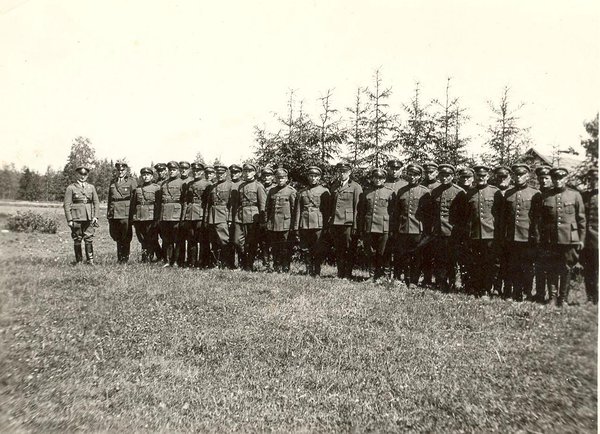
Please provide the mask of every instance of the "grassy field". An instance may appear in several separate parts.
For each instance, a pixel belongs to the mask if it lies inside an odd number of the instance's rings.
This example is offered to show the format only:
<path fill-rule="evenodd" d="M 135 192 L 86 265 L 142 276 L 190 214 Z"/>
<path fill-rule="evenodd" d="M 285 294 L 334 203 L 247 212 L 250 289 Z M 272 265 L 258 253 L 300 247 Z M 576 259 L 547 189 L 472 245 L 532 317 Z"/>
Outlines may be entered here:
<path fill-rule="evenodd" d="M 529 303 L 477 299 L 459 294 L 447 295 L 421 288 L 407 290 L 403 285 L 343 281 L 333 278 L 334 269 L 327 268 L 322 279 L 310 279 L 296 269 L 289 275 L 212 270 L 208 271 L 169 269 L 137 263 L 139 248 L 134 240 L 133 263 L 117 266 L 113 243 L 109 241 L 106 220 L 102 220 L 96 243 L 97 266 L 72 266 L 72 243 L 65 223 L 61 220 L 58 235 L 0 233 L 0 430 L 5 431 L 265 431 L 404 431 L 597 432 L 597 312 L 595 307 L 582 304 L 561 309 Z M 572 294 L 575 302 L 584 299 L 580 288 Z M 61 210 L 48 208 L 39 210 L 61 216 Z M 0 203 L 0 215 L 13 211 Z"/>

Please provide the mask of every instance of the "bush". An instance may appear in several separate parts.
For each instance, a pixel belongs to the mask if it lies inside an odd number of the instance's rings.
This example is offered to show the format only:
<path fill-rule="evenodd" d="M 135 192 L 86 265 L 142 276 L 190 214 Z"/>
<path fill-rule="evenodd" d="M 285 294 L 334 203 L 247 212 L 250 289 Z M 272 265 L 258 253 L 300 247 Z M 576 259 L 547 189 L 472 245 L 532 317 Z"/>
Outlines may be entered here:
<path fill-rule="evenodd" d="M 42 215 L 33 211 L 27 211 L 23 212 L 17 211 L 17 214 L 9 216 L 7 223 L 7 228 L 14 232 L 27 232 L 56 233 L 58 224 L 55 218 Z"/>

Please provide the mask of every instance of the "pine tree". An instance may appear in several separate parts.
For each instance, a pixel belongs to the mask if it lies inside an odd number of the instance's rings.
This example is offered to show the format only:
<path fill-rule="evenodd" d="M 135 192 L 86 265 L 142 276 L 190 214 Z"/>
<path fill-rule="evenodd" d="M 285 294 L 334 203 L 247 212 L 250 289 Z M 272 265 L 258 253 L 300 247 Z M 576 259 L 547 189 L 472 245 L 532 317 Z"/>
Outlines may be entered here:
<path fill-rule="evenodd" d="M 408 104 L 403 104 L 403 107 L 408 117 L 407 121 L 402 128 L 400 134 L 402 145 L 402 153 L 413 161 L 421 161 L 436 159 L 434 142 L 436 125 L 433 117 L 430 112 L 431 104 L 427 104 L 423 103 L 421 94 L 420 83 L 415 83 L 414 95 Z"/>

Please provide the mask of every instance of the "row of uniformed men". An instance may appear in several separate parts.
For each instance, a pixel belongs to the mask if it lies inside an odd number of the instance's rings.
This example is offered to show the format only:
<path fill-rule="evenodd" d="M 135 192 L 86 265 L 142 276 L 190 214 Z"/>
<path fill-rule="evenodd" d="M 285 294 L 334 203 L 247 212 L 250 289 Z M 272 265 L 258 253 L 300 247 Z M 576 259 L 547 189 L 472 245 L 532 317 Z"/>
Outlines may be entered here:
<path fill-rule="evenodd" d="M 545 302 L 546 292 L 560 304 L 567 298 L 571 270 L 585 241 L 582 257 L 586 272 L 586 288 L 590 301 L 597 301 L 597 171 L 590 173 L 591 190 L 586 196 L 588 216 L 580 193 L 565 187 L 567 169 L 537 168 L 540 191 L 527 186 L 531 170 L 525 165 L 496 169 L 498 178 L 511 177 L 515 185 L 510 188 L 498 188 L 488 184 L 490 168 L 483 166 L 460 170 L 458 185 L 453 182 L 456 171 L 451 165 L 428 162 L 423 165 L 409 164 L 406 169 L 406 180 L 401 177 L 402 163 L 392 159 L 386 172 L 375 168 L 371 173 L 371 184 L 364 192 L 359 184 L 350 179 L 351 167 L 344 164 L 337 165 L 339 177 L 329 190 L 320 184 L 321 170 L 312 166 L 307 172 L 308 186 L 298 192 L 288 184 L 287 170 L 279 169 L 275 172 L 276 184 L 257 182 L 255 165 L 229 166 L 230 180 L 225 165 L 207 169 L 200 163 L 171 162 L 154 166 L 159 176 L 156 183 L 151 168 L 142 169 L 142 186 L 127 176 L 127 165 L 117 162 L 118 176 L 110 186 L 108 212 L 111 237 L 117 242 L 117 255 L 120 262 L 128 260 L 132 221 L 142 248 L 144 261 L 154 253 L 171 266 L 177 263 L 190 265 L 203 267 L 216 264 L 233 268 L 235 251 L 242 269 L 252 269 L 259 243 L 265 238 L 272 251 L 274 269 L 288 271 L 290 260 L 289 238 L 298 236 L 306 255 L 308 272 L 317 276 L 330 244 L 334 246 L 339 277 L 350 277 L 359 236 L 371 254 L 374 278 L 382 277 L 392 256 L 394 277 L 403 277 L 408 284 L 416 284 L 423 270 L 427 284 L 434 273 L 437 285 L 446 291 L 456 286 L 459 264 L 462 270 L 462 283 L 467 291 L 483 295 L 495 288 L 501 295 L 521 300 L 524 294 L 533 299 L 534 263 L 536 276 L 535 299 Z M 74 231 L 76 259 L 81 260 L 80 243 L 86 236 L 84 227 Z M 64 201 L 67 220 L 76 221 L 67 210 L 67 194 Z M 158 242 L 158 232 L 163 241 L 162 248 Z M 214 184 L 210 179 L 214 170 Z"/>

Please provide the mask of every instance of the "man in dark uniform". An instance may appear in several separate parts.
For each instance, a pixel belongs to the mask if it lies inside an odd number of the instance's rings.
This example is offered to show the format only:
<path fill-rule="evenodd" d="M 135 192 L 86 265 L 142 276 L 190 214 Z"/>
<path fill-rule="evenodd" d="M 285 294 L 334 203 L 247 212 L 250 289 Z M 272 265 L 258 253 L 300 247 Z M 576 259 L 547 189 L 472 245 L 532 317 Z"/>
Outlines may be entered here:
<path fill-rule="evenodd" d="M 136 233 L 137 238 L 141 245 L 142 249 L 142 262 L 149 262 L 152 258 L 156 247 L 158 243 L 158 221 L 159 211 L 158 207 L 159 203 L 158 199 L 160 188 L 153 180 L 153 173 L 151 167 L 144 167 L 140 171 L 143 183 L 134 190 L 132 201 L 133 218 L 132 218 Z"/>
<path fill-rule="evenodd" d="M 195 267 L 199 268 L 208 266 L 210 253 L 209 248 L 209 241 L 208 234 L 205 223 L 205 212 L 207 205 L 208 192 L 207 189 L 212 185 L 204 176 L 204 164 L 195 162 L 191 166 L 193 178 L 187 185 L 185 191 L 182 224 L 186 225 L 185 232 L 187 237 L 188 252 L 187 250 L 188 267 Z"/>
<path fill-rule="evenodd" d="M 126 263 L 129 258 L 132 235 L 132 230 L 130 210 L 132 195 L 138 184 L 134 178 L 129 176 L 128 169 L 128 165 L 122 161 L 117 161 L 115 165 L 117 175 L 112 181 L 109 187 L 107 209 L 107 216 L 109 224 L 109 233 L 111 237 L 117 244 L 117 257 L 118 263 Z"/>
<path fill-rule="evenodd" d="M 233 164 L 229 166 L 229 174 L 231 182 L 231 203 L 234 204 L 238 203 L 239 197 L 239 193 L 238 191 L 239 187 L 243 181 L 242 176 L 243 170 L 241 166 L 237 164 Z M 241 266 L 241 258 L 239 253 L 235 248 L 228 249 L 229 258 L 228 256 L 227 260 L 230 269 L 236 269 L 238 262 Z M 232 222 L 230 226 L 230 231 L 232 239 L 235 239 L 235 233 L 236 227 Z M 238 257 L 238 261 L 236 263 L 236 252 Z"/>
<path fill-rule="evenodd" d="M 231 256 L 229 251 L 232 247 L 231 242 L 230 223 L 232 218 L 231 187 L 231 181 L 227 180 L 227 167 L 222 165 L 218 165 L 214 167 L 216 179 L 216 183 L 209 188 L 208 193 L 206 219 L 211 247 L 213 262 L 221 268 L 229 267 L 228 258 Z"/>
<path fill-rule="evenodd" d="M 156 200 L 160 207 L 160 186 L 168 177 L 168 171 L 166 163 L 158 163 L 153 166 L 156 172 L 156 183 L 159 187 Z M 156 244 L 153 249 L 155 255 L 157 260 L 162 261 L 164 257 L 164 252 L 162 246 L 159 242 L 159 236 L 162 241 L 162 236 L 160 232 L 160 227 L 157 221 L 157 232 L 158 236 L 156 240 Z M 157 215 L 157 220 L 160 216 L 160 209 L 159 207 Z"/>
<path fill-rule="evenodd" d="M 216 181 L 216 176 L 215 169 L 212 167 L 206 167 L 205 170 L 205 179 L 210 183 L 214 185 Z"/>
<path fill-rule="evenodd" d="M 530 170 L 526 164 L 517 164 L 512 166 L 514 186 L 505 193 L 502 217 L 502 229 L 503 247 L 505 255 L 506 277 L 504 298 L 512 297 L 515 301 L 522 301 L 524 291 L 528 301 L 532 299 L 530 280 L 533 273 L 533 266 L 539 240 L 539 221 L 541 210 L 541 191 L 528 186 Z"/>
<path fill-rule="evenodd" d="M 467 191 L 467 212 L 465 221 L 466 225 L 465 232 L 467 239 L 469 265 L 468 266 L 466 288 L 467 292 L 482 296 L 489 296 L 498 273 L 498 254 L 497 245 L 501 235 L 501 216 L 503 197 L 498 188 L 488 184 L 490 170 L 487 166 L 481 165 L 473 167 L 475 175 L 475 185 Z"/>
<path fill-rule="evenodd" d="M 599 260 L 598 253 L 598 168 L 592 168 L 587 172 L 588 190 L 584 192 L 582 196 L 586 211 L 586 221 L 587 223 L 584 247 L 581 254 L 581 260 L 584 270 L 584 276 L 587 299 L 587 301 L 597 305 L 598 301 L 598 264 Z"/>
<path fill-rule="evenodd" d="M 464 190 L 452 182 L 455 174 L 455 168 L 449 164 L 440 164 L 438 168 L 441 185 L 431 191 L 430 211 L 431 219 L 431 233 L 433 238 L 434 258 L 434 271 L 436 284 L 444 293 L 457 288 L 458 251 L 461 240 L 466 209 L 466 195 Z"/>
<path fill-rule="evenodd" d="M 74 249 L 76 261 L 75 264 L 79 264 L 83 261 L 82 240 L 85 244 L 86 262 L 92 266 L 94 262 L 93 247 L 93 239 L 97 222 L 97 218 L 99 206 L 99 199 L 95 187 L 87 182 L 89 169 L 83 166 L 80 166 L 75 169 L 76 175 L 76 181 L 67 187 L 64 198 L 64 210 L 67 223 L 71 231 L 71 236 L 74 242 Z"/>
<path fill-rule="evenodd" d="M 243 164 L 243 181 L 239 186 L 237 199 L 234 199 L 232 203 L 234 233 L 233 238 L 233 242 L 238 254 L 241 267 L 247 271 L 253 271 L 258 242 L 259 227 L 265 223 L 266 192 L 261 183 L 256 180 L 256 165 L 249 163 Z"/>
<path fill-rule="evenodd" d="M 345 163 L 338 163 L 336 167 L 338 176 L 332 187 L 332 213 L 328 224 L 335 252 L 337 267 L 337 277 L 351 279 L 358 238 L 358 204 L 362 189 L 358 183 L 350 179 L 351 171 L 350 165 Z"/>
<path fill-rule="evenodd" d="M 547 275 L 549 292 L 551 301 L 555 300 L 557 306 L 562 306 L 564 302 L 568 302 L 571 269 L 578 262 L 578 254 L 583 246 L 586 226 L 584 203 L 580 193 L 566 187 L 568 169 L 560 167 L 551 169 L 550 173 L 554 187 L 542 195 L 542 210 L 540 231 L 541 235 L 541 242 L 548 253 L 548 262 Z"/>
<path fill-rule="evenodd" d="M 429 189 L 420 183 L 424 169 L 417 164 L 410 163 L 406 169 L 408 184 L 396 191 L 396 202 L 393 209 L 394 225 L 391 232 L 392 242 L 396 250 L 396 260 L 400 262 L 394 265 L 404 273 L 404 280 L 408 288 L 417 284 L 421 273 L 422 253 L 420 243 L 427 234 L 430 225 L 427 220 L 431 197 Z"/>
<path fill-rule="evenodd" d="M 304 255 L 307 267 L 307 273 L 311 276 L 320 276 L 321 264 L 324 258 L 326 247 L 325 241 L 323 237 L 331 214 L 331 193 L 327 188 L 320 184 L 322 173 L 321 169 L 315 166 L 310 166 L 307 171 L 308 186 L 300 191 L 297 196 L 296 207 L 294 214 L 294 221 L 293 230 L 298 232 L 301 250 L 306 254 Z"/>
<path fill-rule="evenodd" d="M 407 185 L 406 180 L 402 178 L 402 170 L 403 164 L 400 160 L 394 159 L 390 159 L 387 164 L 387 177 L 385 185 L 390 188 L 396 193 L 401 188 Z M 401 270 L 397 267 L 401 263 L 395 259 L 396 251 L 392 247 L 387 249 L 386 267 L 390 266 L 391 263 L 393 267 L 393 277 L 400 280 Z"/>
<path fill-rule="evenodd" d="M 161 191 L 160 195 L 161 201 L 161 209 L 159 226 L 163 238 L 164 258 L 165 266 L 174 266 L 177 261 L 177 257 L 180 250 L 180 226 L 182 210 L 182 197 L 184 184 L 179 175 L 179 165 L 176 161 L 172 161 L 167 164 L 169 175 L 168 179 L 161 184 Z"/>
<path fill-rule="evenodd" d="M 267 233 L 261 229 L 261 233 L 259 235 L 259 242 L 260 256 L 263 266 L 269 269 L 271 260 L 270 249 Z M 274 186 L 273 181 L 273 177 L 274 173 L 271 168 L 267 166 L 261 170 L 260 177 L 260 181 L 265 189 L 267 196 L 270 190 Z"/>
<path fill-rule="evenodd" d="M 189 225 L 182 219 L 179 224 L 179 230 L 177 246 L 178 250 L 177 255 L 177 263 L 179 267 L 186 267 L 186 252 L 190 250 L 188 246 L 186 250 L 187 241 L 190 237 L 189 232 Z M 185 161 L 181 161 L 177 164 L 179 165 L 180 178 L 182 182 L 182 202 L 187 186 L 187 184 L 192 181 L 191 170 L 191 166 L 189 162 Z"/>
<path fill-rule="evenodd" d="M 268 240 L 273 257 L 273 263 L 274 271 L 279 272 L 289 272 L 291 259 L 291 250 L 288 240 L 292 223 L 294 209 L 296 198 L 296 190 L 288 184 L 288 174 L 287 170 L 283 168 L 279 168 L 275 172 L 276 185 L 267 192 L 266 207 L 266 227 Z"/>
<path fill-rule="evenodd" d="M 457 226 L 459 236 L 457 240 L 458 244 L 457 251 L 457 260 L 460 272 L 461 282 L 461 286 L 464 288 L 468 278 L 468 265 L 469 261 L 467 239 L 465 232 L 465 224 L 461 224 Z M 458 176 L 457 185 L 466 192 L 472 187 L 474 179 L 474 171 L 470 168 L 463 168 L 458 171 Z"/>
<path fill-rule="evenodd" d="M 424 278 L 422 284 L 425 285 L 431 285 L 432 283 L 434 258 L 435 254 L 433 243 L 429 243 L 424 245 L 421 251 L 421 264 Z M 431 191 L 440 185 L 438 178 L 439 173 L 438 168 L 438 164 L 433 161 L 426 161 L 422 166 L 423 168 L 424 176 L 422 184 Z"/>
<path fill-rule="evenodd" d="M 508 265 L 509 257 L 511 254 L 510 250 L 505 247 L 511 243 L 504 243 L 504 233 L 498 243 L 498 250 L 499 268 L 497 277 L 494 283 L 494 291 L 500 296 L 504 298 L 508 298 L 512 292 L 512 288 L 510 286 L 511 281 L 508 275 Z M 499 166 L 494 168 L 494 180 L 493 184 L 498 188 L 503 196 L 503 198 L 511 186 L 511 170 L 505 166 Z"/>
<path fill-rule="evenodd" d="M 548 258 L 549 252 L 546 251 L 545 244 L 540 243 L 538 247 L 535 262 L 535 288 L 536 292 L 535 297 L 535 301 L 542 304 L 546 302 L 547 287 L 548 281 L 547 282 Z M 547 192 L 553 187 L 550 175 L 551 166 L 541 166 L 536 168 L 535 172 L 538 183 L 538 188 L 543 196 Z"/>
<path fill-rule="evenodd" d="M 376 168 L 371 171 L 371 186 L 361 194 L 358 208 L 359 230 L 359 234 L 362 238 L 365 244 L 365 248 L 369 252 L 371 269 L 374 280 L 377 280 L 385 275 L 386 258 L 390 227 L 394 227 L 393 218 L 393 211 L 396 197 L 393 189 L 385 185 L 386 174 L 384 169 Z"/>

